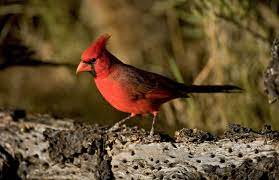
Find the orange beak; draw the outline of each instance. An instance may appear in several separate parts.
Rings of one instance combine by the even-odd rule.
[[[82,72],[88,72],[92,71],[92,69],[90,65],[82,62],[83,61],[81,61],[78,66],[76,72],[76,74],[78,74]]]

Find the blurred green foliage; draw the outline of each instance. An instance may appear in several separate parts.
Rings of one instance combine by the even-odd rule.
[[[0,5],[0,40],[1,46],[6,46],[12,43],[19,43],[29,48],[34,52],[33,56],[46,61],[67,62],[77,65],[81,53],[93,39],[101,33],[111,33],[112,35],[108,48],[123,61],[147,70],[163,74],[187,84],[234,84],[244,88],[245,92],[241,94],[209,95],[192,95],[192,98],[175,100],[163,106],[157,126],[157,130],[170,133],[182,127],[200,128],[217,133],[222,132],[229,122],[236,122],[254,128],[259,128],[265,123],[271,124],[275,129],[279,129],[279,111],[278,104],[269,105],[263,90],[263,84],[262,75],[270,59],[270,47],[272,40],[279,34],[279,0],[273,0],[165,0],[144,1],[128,0],[103,1],[93,0],[62,0],[58,1],[50,0],[16,0],[12,1],[4,0]],[[34,112],[51,112],[57,115],[75,117],[86,121],[104,124],[111,124],[120,119],[124,115],[111,108],[100,96],[95,87],[91,85],[91,79],[86,75],[76,78],[74,69],[60,68],[11,68],[0,72],[1,83],[0,88],[0,106],[15,107],[22,107]],[[147,120],[137,121],[132,119],[129,125],[139,125],[148,129],[151,123]]]

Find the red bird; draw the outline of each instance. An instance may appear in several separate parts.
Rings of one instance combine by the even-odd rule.
[[[176,98],[186,98],[188,93],[229,93],[241,90],[239,87],[228,85],[220,85],[206,86],[208,85],[201,86],[193,85],[187,86],[170,79],[161,75],[145,71],[123,63],[106,49],[106,44],[110,36],[108,35],[102,35],[94,42],[82,53],[81,60],[77,68],[76,73],[85,72],[89,72],[93,75],[97,88],[105,99],[107,101],[115,108],[123,112],[129,113],[131,115],[117,123],[109,130],[114,130],[118,128],[120,124],[124,123],[127,120],[137,115],[141,115],[150,113],[153,114],[153,121],[150,135],[152,136],[154,132],[154,124],[161,105],[166,102]]]

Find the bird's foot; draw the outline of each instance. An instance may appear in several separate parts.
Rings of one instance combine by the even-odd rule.
[[[154,135],[154,129],[152,128],[150,132],[149,137],[153,137]]]
[[[148,137],[151,138],[153,138],[154,134],[154,127],[156,119],[158,112],[154,112],[153,115],[154,115],[151,128],[150,133]]]
[[[116,123],[115,123],[112,127],[107,130],[107,132],[113,132],[118,130],[122,128],[121,127],[123,123],[124,122],[118,122]]]
[[[112,126],[112,127],[107,130],[107,132],[112,132],[117,130],[120,129],[120,125],[122,125],[120,123],[116,123],[116,124]]]
[[[156,142],[160,140],[160,135],[159,137],[156,133],[155,135],[154,132],[150,132],[148,136],[144,139],[144,142],[149,143],[151,143]]]
[[[152,139],[154,136],[154,128],[152,127],[148,136],[149,139]]]
[[[126,121],[134,116],[135,115],[131,115],[123,119],[118,122],[113,126],[109,129],[108,128],[107,132],[112,132],[117,130],[121,128],[119,127],[126,122],[124,121]]]

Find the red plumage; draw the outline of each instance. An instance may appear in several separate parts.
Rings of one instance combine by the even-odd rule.
[[[242,90],[235,86],[228,85],[198,86],[193,85],[189,86],[177,82],[161,75],[154,73],[145,71],[123,63],[109,52],[105,47],[106,43],[110,36],[108,35],[102,35],[85,50],[82,54],[82,60],[78,66],[77,73],[82,72],[89,72],[94,75],[95,82],[98,89],[104,98],[114,107],[120,111],[132,114],[131,115],[118,123],[111,129],[118,128],[119,124],[136,115],[146,114],[150,113],[154,115],[152,128],[150,134],[153,135],[153,127],[155,119],[161,105],[162,104],[175,98],[186,97],[188,93],[216,93],[220,92],[224,93]]]

